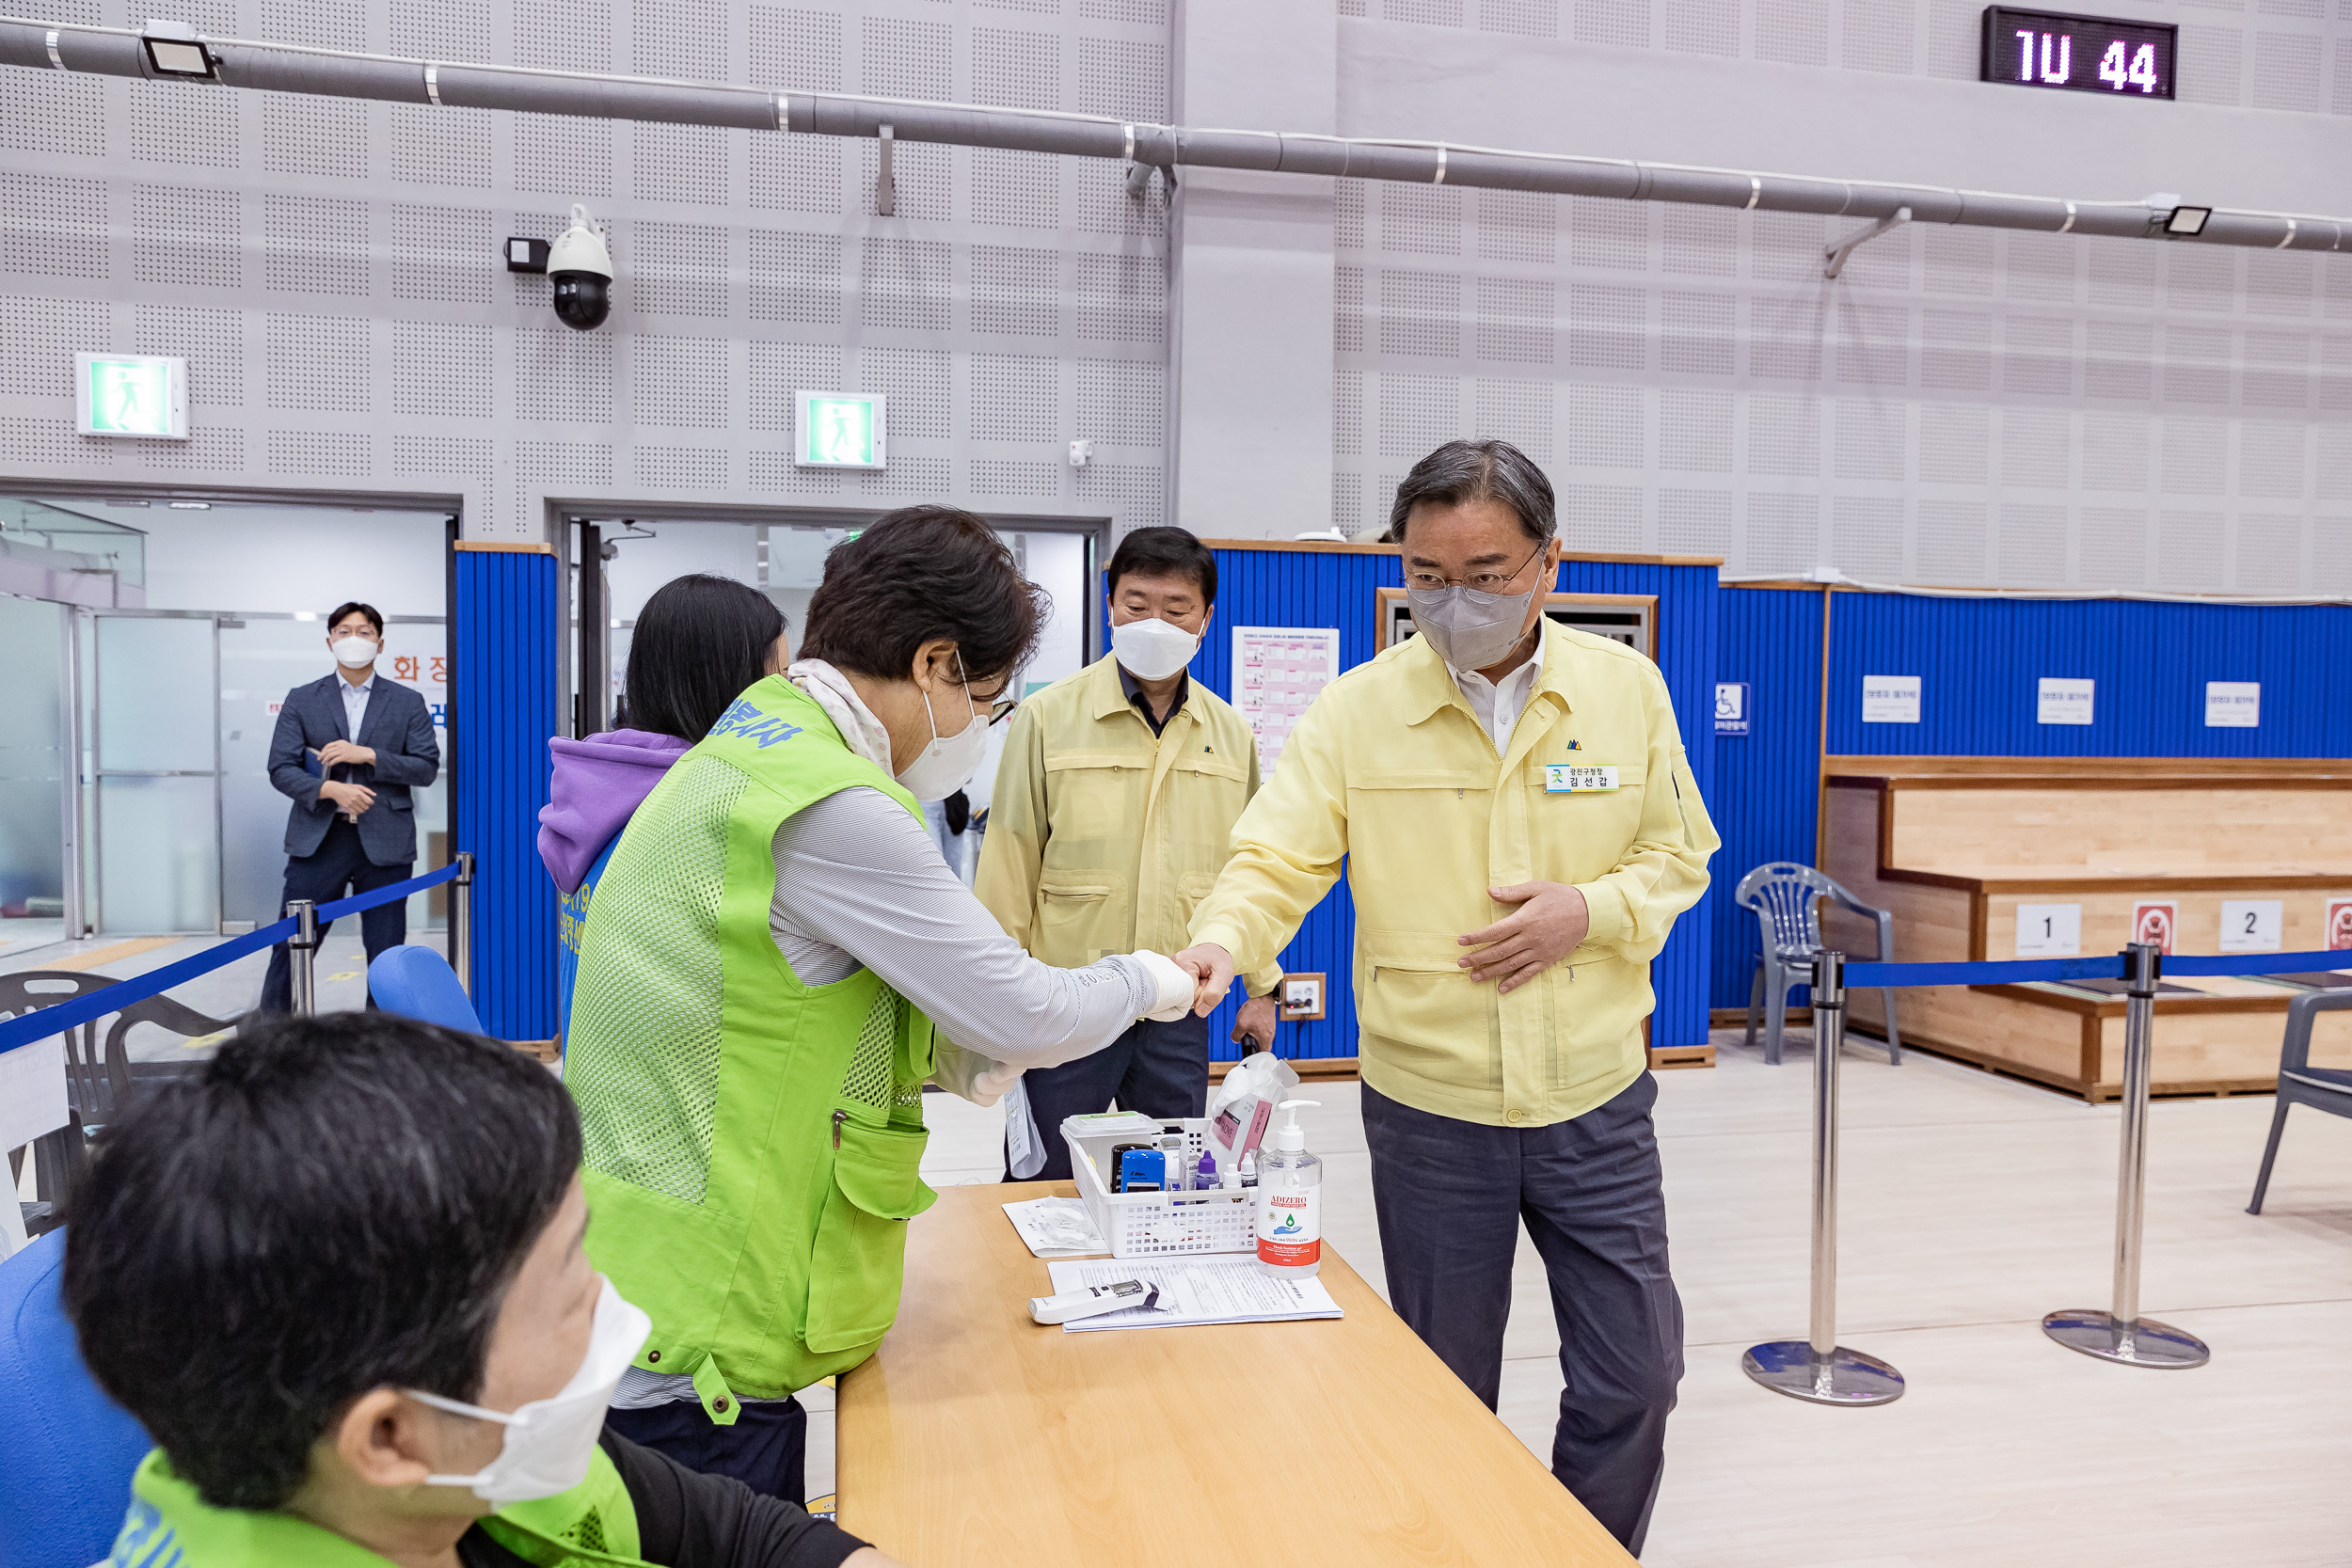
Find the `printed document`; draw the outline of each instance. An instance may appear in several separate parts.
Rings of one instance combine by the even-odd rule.
[[[1215,1254],[1178,1258],[1051,1262],[1049,1270],[1057,1295],[1135,1278],[1158,1287],[1161,1296],[1157,1307],[1136,1307],[1071,1322],[1062,1325],[1072,1333],[1111,1329],[1341,1318],[1343,1313],[1318,1278],[1282,1279],[1263,1271],[1250,1255]]]

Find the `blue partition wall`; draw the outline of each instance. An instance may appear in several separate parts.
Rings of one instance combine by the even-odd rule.
[[[2268,607],[2139,601],[1963,598],[1836,591],[1829,605],[1827,752],[1831,755],[2352,757],[2352,609],[2329,606]],[[1816,861],[1817,787],[1821,752],[1822,590],[1726,588],[1721,594],[1720,679],[1750,682],[1756,715],[1751,736],[1718,740],[1717,817],[1726,840],[1710,899],[1714,947],[1712,1006],[1744,1007],[1756,937],[1752,918],[1729,905],[1728,891],[1747,868],[1772,859]],[[1917,675],[1921,682],[1920,723],[1863,723],[1860,697],[1865,675]],[[2044,676],[2095,681],[2091,725],[2047,725],[2038,722],[2038,683]],[[2261,723],[2250,729],[2204,726],[2206,681],[2260,682]]]
[[[538,813],[548,798],[549,737],[557,733],[561,579],[558,562],[546,546],[492,548],[460,543],[455,560],[453,653],[453,842],[475,856],[472,998],[485,1029],[497,1038],[544,1040],[555,1036],[556,898],[534,849]]]
[[[1376,650],[1375,588],[1402,586],[1397,554],[1365,546],[1219,547],[1219,584],[1215,621],[1191,668],[1192,676],[1230,700],[1232,626],[1338,627],[1343,671],[1370,659]],[[1710,686],[1717,662],[1714,567],[1569,560],[1562,573],[1562,591],[1658,595],[1660,657],[1702,791],[1715,800]],[[1288,1057],[1353,1057],[1359,1049],[1352,990],[1353,906],[1343,879],[1308,917],[1280,959],[1288,972],[1322,972],[1327,978],[1327,1017],[1320,1022],[1282,1024],[1276,1049]],[[1658,1046],[1705,1041],[1708,932],[1703,919],[1682,921],[1653,971],[1660,1000],[1651,1040]],[[1238,1054],[1228,1042],[1235,1004],[1230,999],[1212,1020],[1212,1054]]]

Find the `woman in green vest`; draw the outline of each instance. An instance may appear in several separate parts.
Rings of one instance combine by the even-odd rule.
[[[1175,1018],[1194,1000],[1192,978],[1160,954],[1108,954],[1084,969],[1059,970],[1028,958],[946,864],[918,811],[969,780],[1051,609],[994,532],[970,513],[929,505],[891,513],[833,551],[809,608],[798,662],[747,689],[636,811],[613,852],[590,911],[574,996],[565,1075],[582,1116],[591,1258],[653,1319],[653,1330],[613,1399],[612,1428],[687,1465],[798,1499],[806,1419],[793,1394],[869,1356],[898,1314],[906,1223],[935,1197],[920,1178],[927,1079],[990,1104],[1024,1071],[1096,1053],[1142,1017]]]
[[[112,1126],[66,1233],[64,1299],[89,1370],[161,1445],[129,1476],[89,1477],[130,1491],[129,1510],[107,1562],[136,1568],[897,1568],[881,1551],[787,1503],[690,1470],[602,1429],[606,1401],[648,1325],[585,1258],[578,1122],[555,1078],[503,1045],[375,1011],[270,1019],[228,1042],[196,1080],[144,1098]]]

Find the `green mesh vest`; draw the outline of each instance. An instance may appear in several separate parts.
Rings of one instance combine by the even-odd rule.
[[[214,1508],[174,1472],[159,1449],[144,1459],[132,1480],[132,1499],[110,1556],[98,1568],[384,1568],[387,1560],[339,1534],[286,1513]],[[643,1568],[635,1509],[616,1468],[599,1447],[593,1454],[588,1477],[580,1485],[554,1497],[507,1506],[481,1521],[482,1528],[502,1545],[537,1568]]]
[[[824,987],[803,984],[778,949],[770,930],[775,831],[795,811],[847,787],[877,787],[913,812],[913,797],[847,748],[822,709],[780,675],[748,689],[701,742],[677,762],[628,822],[591,905],[574,998],[564,1076],[582,1116],[590,1258],[655,1323],[636,1366],[691,1377],[713,1419],[732,1424],[739,1397],[780,1398],[866,1358],[896,1318],[908,1220],[936,1198],[917,1174],[926,1141],[920,1088],[933,1067],[930,1022],[867,969]]]

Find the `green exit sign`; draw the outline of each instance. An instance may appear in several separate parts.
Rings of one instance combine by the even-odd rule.
[[[178,357],[120,356],[85,352],[76,355],[78,430],[87,436],[189,439],[186,361]]]
[[[803,389],[797,392],[796,465],[805,467],[880,468],[886,467],[885,397]]]

